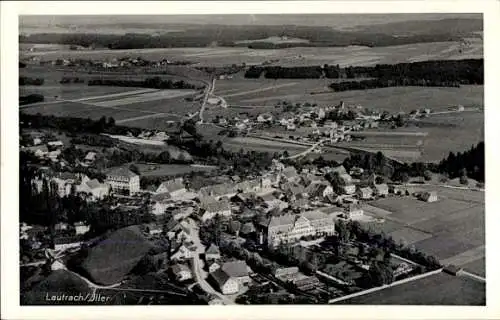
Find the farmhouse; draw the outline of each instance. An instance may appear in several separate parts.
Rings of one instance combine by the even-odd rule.
[[[106,176],[106,182],[110,185],[113,192],[121,194],[131,195],[140,192],[140,176],[126,168],[121,167],[113,170],[109,172]]]
[[[359,199],[366,200],[371,199],[373,194],[373,190],[369,187],[364,187],[358,189],[357,193],[356,193]]]
[[[230,216],[232,212],[231,210],[231,206],[228,200],[226,199],[221,199],[220,201],[202,204],[200,212],[202,221],[206,221],[211,219],[215,217],[217,214],[222,216],[226,216],[226,217]]]
[[[420,195],[420,199],[427,202],[435,202],[438,200],[437,193],[436,191],[431,191],[429,192],[425,192]]]
[[[234,294],[238,292],[239,290],[239,285],[238,281],[230,276],[225,272],[221,269],[218,269],[211,273],[210,272],[210,276],[214,281],[221,292],[225,295]]]
[[[383,183],[384,184],[376,184],[374,185],[375,193],[378,196],[384,197],[388,195],[389,193],[389,188],[387,184]]]
[[[363,217],[364,213],[364,211],[360,205],[358,204],[350,204],[350,205],[346,207],[345,212],[348,218],[352,220],[355,220]]]
[[[76,186],[76,190],[77,192],[87,194],[91,196],[90,199],[93,200],[98,200],[102,199],[107,196],[108,196],[110,188],[110,185],[105,183],[101,183],[96,179],[91,179],[93,180],[88,180]]]
[[[222,270],[232,278],[236,280],[241,285],[245,284],[250,282],[249,272],[249,268],[245,262],[246,261],[239,260],[237,261],[232,261],[224,263],[221,267],[221,271]]]
[[[268,113],[263,113],[265,114],[260,114],[257,118],[257,122],[262,123],[271,122],[273,120],[273,116],[272,115]]]
[[[219,249],[215,244],[211,244],[205,253],[205,259],[208,260],[217,260],[221,258]]]
[[[171,270],[177,281],[185,281],[191,279],[192,279],[192,275],[191,271],[188,266],[187,266],[183,264],[176,264],[171,267]]]
[[[182,178],[177,178],[179,179],[170,180],[162,182],[155,192],[158,194],[165,193],[169,193],[172,198],[180,196],[186,192],[186,189],[184,185],[183,180]]]

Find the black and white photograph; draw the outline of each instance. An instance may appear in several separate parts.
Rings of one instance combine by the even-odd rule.
[[[427,13],[205,14],[27,14],[18,16],[18,131],[9,138],[18,141],[18,184],[1,184],[19,191],[18,212],[8,212],[16,220],[18,251],[19,292],[8,292],[19,297],[19,306],[86,306],[279,305],[486,306],[486,259],[484,13],[450,12]],[[488,276],[498,270],[488,268]]]

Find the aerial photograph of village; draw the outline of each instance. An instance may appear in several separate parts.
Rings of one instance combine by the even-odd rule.
[[[458,13],[383,14],[193,15],[25,15],[19,17],[19,293],[21,305],[264,305],[291,304],[360,305],[486,305],[483,15]]]

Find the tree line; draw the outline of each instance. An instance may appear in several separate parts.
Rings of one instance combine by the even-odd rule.
[[[30,95],[21,96],[20,94],[19,99],[19,105],[26,105],[34,103],[43,102],[44,100],[44,96],[40,94],[28,94]]]
[[[19,36],[19,43],[52,43],[68,45],[80,45],[84,47],[119,49],[165,48],[178,47],[207,47],[213,45],[234,47],[239,46],[261,49],[273,49],[291,47],[334,47],[354,45],[359,45],[372,47],[381,46],[389,46],[427,42],[460,41],[461,34],[445,31],[411,35],[404,37],[399,37],[385,33],[380,33],[352,31],[343,31],[335,30],[329,27],[317,26],[296,26],[278,25],[274,26],[254,25],[204,25],[202,26],[192,26],[187,30],[180,32],[174,32],[158,35],[153,35],[142,33],[128,33],[123,35],[113,34],[81,33],[44,33]],[[268,38],[274,36],[284,36],[309,40],[290,44],[276,44],[258,40]],[[241,43],[240,40],[257,40],[253,43]]]
[[[342,68],[338,65],[308,66],[291,67],[271,66],[252,66],[245,71],[245,78],[260,78],[263,73],[265,78],[277,79],[296,78],[308,78],[351,79],[374,78],[360,81],[348,81],[331,84],[331,88],[337,91],[354,90],[393,86],[451,86],[455,87],[461,84],[484,84],[484,59],[465,59],[463,60],[441,60],[392,64],[379,64],[368,67],[348,67]]]
[[[20,86],[29,85],[40,86],[44,84],[44,79],[42,78],[34,78],[23,76],[19,76],[19,84]]]
[[[107,86],[130,87],[138,87],[158,89],[198,89],[194,85],[186,82],[182,80],[177,81],[167,80],[163,80],[159,77],[155,77],[151,78],[148,78],[143,81],[139,80],[108,79],[93,79],[88,81],[88,86]]]

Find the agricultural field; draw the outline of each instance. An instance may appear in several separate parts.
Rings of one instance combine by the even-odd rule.
[[[437,187],[422,187],[422,189],[437,190],[439,200],[433,203],[429,203],[406,197],[391,197],[375,201],[365,208],[365,212],[369,215],[380,217],[385,219],[384,223],[377,226],[369,226],[376,231],[382,231],[391,236],[395,241],[413,245],[424,252],[435,256],[444,264],[454,264],[461,267],[471,266],[477,274],[484,274],[484,265],[480,261],[484,259],[485,232],[484,193],[472,191]]]
[[[442,272],[437,274],[426,277],[364,295],[338,302],[340,304],[353,304],[368,305],[372,304],[383,305],[486,305],[486,291],[485,284],[462,276],[453,276]]]
[[[148,177],[161,176],[172,176],[194,172],[205,172],[209,171],[214,170],[214,167],[206,166],[187,165],[169,164],[136,164],[142,176]]]
[[[173,59],[187,60],[204,65],[212,66],[244,63],[249,64],[259,64],[265,61],[277,59],[276,63],[285,66],[289,66],[313,64],[337,64],[341,66],[360,65],[371,65],[387,63],[411,62],[425,60],[483,58],[483,43],[478,38],[477,41],[472,41],[470,46],[461,52],[460,42],[445,42],[423,43],[404,45],[372,48],[360,46],[336,47],[313,47],[291,48],[285,50],[275,49],[252,49],[240,47],[186,48],[162,48],[123,50],[109,50],[73,51],[68,50],[29,52],[23,52],[20,58],[36,56],[43,60],[51,60],[60,58],[109,59],[130,56],[140,56],[145,59],[152,60],[160,60],[164,58]]]

